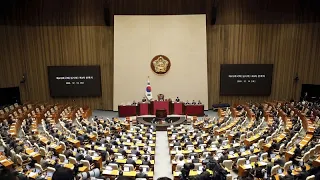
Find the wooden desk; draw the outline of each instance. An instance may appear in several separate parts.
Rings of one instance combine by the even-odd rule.
[[[87,172],[89,169],[89,167],[85,166],[81,167],[79,167],[79,172]],[[74,166],[73,164],[64,164],[64,167],[68,168],[72,170],[73,170]]]
[[[95,156],[91,158],[93,159],[92,160],[97,162],[98,166],[99,164],[99,169],[103,168],[102,167],[102,157],[100,156]]]
[[[27,154],[32,157],[32,159],[37,161],[37,163],[40,163],[41,157],[41,155],[37,152],[33,152],[35,151],[31,148],[27,148],[29,149],[26,149],[26,154]]]
[[[294,175],[295,176],[300,174],[301,170],[301,168],[299,167],[297,168],[296,168],[292,171],[292,175]],[[274,176],[276,180],[280,180],[280,176],[281,175],[277,174]],[[307,172],[308,171],[310,170],[310,166],[307,164],[305,164]],[[283,175],[286,175],[287,173],[288,172],[283,172]]]
[[[14,163],[10,160],[8,160],[6,156],[2,155],[0,155],[0,162],[5,168],[10,169]]]
[[[320,166],[320,156],[312,162],[312,165],[316,167]]]
[[[252,163],[248,164],[240,165],[238,171],[238,175],[241,177],[247,176],[248,174],[248,170],[252,169],[253,167],[254,169],[254,164],[256,163]],[[267,162],[261,161],[262,162],[257,162],[257,163],[259,167],[263,167],[267,165]]]
[[[299,143],[301,149],[302,149],[308,144],[311,139],[312,139],[313,135],[309,134],[306,134],[306,135]],[[288,151],[286,152],[285,157],[286,161],[290,161],[289,160],[294,154],[295,147],[292,148]]]
[[[202,171],[192,170],[191,170],[189,174],[189,176],[194,176],[198,175],[202,173]],[[182,173],[180,172],[173,171],[174,180],[179,180],[180,179],[179,175]],[[213,172],[209,170],[206,170],[211,174],[213,174]]]
[[[260,137],[260,135],[258,134],[255,135],[249,138],[245,139],[244,143],[248,148],[250,146],[257,141]]]
[[[80,146],[80,141],[78,140],[73,139],[69,138],[66,140],[72,144],[74,145],[72,146],[79,148]]]
[[[215,135],[219,135],[223,133],[227,130],[232,128],[234,126],[239,122],[240,118],[235,118],[235,120],[226,126],[219,129],[214,132]]]

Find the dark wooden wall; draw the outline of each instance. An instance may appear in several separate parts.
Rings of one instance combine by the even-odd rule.
[[[207,14],[207,31],[209,104],[221,102],[235,103],[241,101],[261,101],[265,100],[298,98],[300,92],[301,84],[306,83],[320,84],[320,35],[319,0],[285,0],[281,1],[271,0],[222,0],[218,1],[204,0],[70,0],[5,0],[0,6],[0,87],[20,86],[22,101],[38,101],[61,102],[84,104],[101,109],[112,109],[113,89],[113,18],[108,19],[111,25],[106,27],[104,13],[106,9],[111,18],[115,14],[198,14],[203,13]],[[274,63],[274,76],[271,97],[257,97],[219,96],[219,69],[221,63]],[[101,65],[102,87],[102,97],[96,98],[60,98],[54,99],[49,96],[47,69],[47,65],[97,65]],[[217,18],[216,25],[211,25],[212,9],[213,4],[217,7]],[[19,84],[23,74],[26,74],[26,83]],[[298,74],[300,81],[295,85],[293,80]]]

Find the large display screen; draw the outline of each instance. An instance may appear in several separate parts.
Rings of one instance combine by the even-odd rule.
[[[48,66],[48,73],[49,83],[50,95],[53,97],[59,97],[92,96],[101,96],[101,81],[100,66]]]
[[[273,64],[221,64],[220,71],[220,95],[256,95],[267,96],[271,94],[272,80],[273,68]]]

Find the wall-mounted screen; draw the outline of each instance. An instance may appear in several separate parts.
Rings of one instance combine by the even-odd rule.
[[[100,66],[48,66],[48,73],[49,83],[50,95],[53,97],[74,97],[79,96],[77,97],[90,96],[101,96],[101,81]]]
[[[273,68],[273,64],[221,64],[220,71],[220,95],[256,95],[267,96],[271,94],[272,80]]]

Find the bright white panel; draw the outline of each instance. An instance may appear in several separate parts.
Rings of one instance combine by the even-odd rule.
[[[205,105],[205,109],[208,109],[207,61],[206,36],[206,15],[171,15],[169,16],[114,16],[114,90],[113,109],[117,112],[117,106],[122,103],[132,102],[133,100],[140,101],[144,95],[148,76],[150,76],[152,91],[154,98],[160,93],[164,94],[166,98],[170,98],[174,99],[178,96],[183,101],[201,100]],[[157,75],[151,70],[150,63],[153,57],[160,54],[167,56],[171,61],[171,69],[166,75]]]

